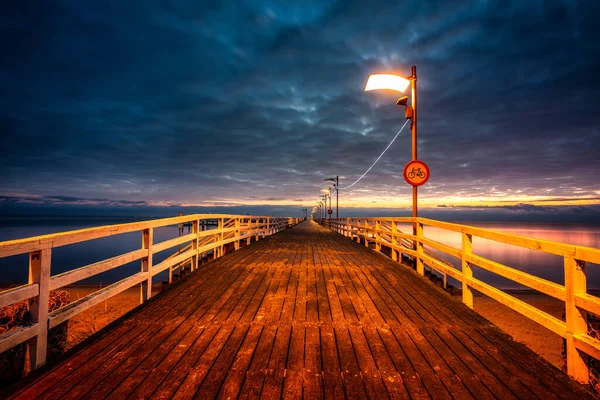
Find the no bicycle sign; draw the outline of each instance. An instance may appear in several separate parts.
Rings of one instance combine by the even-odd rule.
[[[404,178],[409,185],[415,186],[420,186],[426,183],[430,176],[430,171],[428,166],[423,161],[417,160],[413,160],[406,164],[404,168]]]

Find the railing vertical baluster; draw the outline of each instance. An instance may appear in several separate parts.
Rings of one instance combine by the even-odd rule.
[[[250,218],[248,219],[247,230],[247,237],[246,244],[249,245],[250,245],[251,241],[252,229],[252,218]]]
[[[416,270],[420,275],[424,275],[424,268],[423,257],[424,253],[423,244],[422,240],[424,236],[423,233],[423,224],[417,220],[416,223],[417,242],[416,252],[417,250],[416,261]]]
[[[241,226],[240,222],[240,218],[235,217],[235,237],[236,239],[234,243],[235,250],[238,250],[240,247],[240,226]]]
[[[37,335],[28,342],[29,361],[31,370],[36,369],[45,364],[46,360],[47,352],[49,300],[49,293],[51,258],[51,248],[31,252],[29,260],[29,283],[37,283],[39,286],[39,295],[30,305],[30,310],[31,321],[37,324]]]
[[[380,220],[376,220],[375,223],[375,247],[377,252],[381,251],[381,231],[380,233],[381,227],[381,222]]]
[[[259,241],[260,235],[260,231],[262,227],[262,221],[264,221],[260,218],[258,218],[257,221],[256,229],[255,234],[255,242]]]
[[[152,251],[153,241],[153,228],[149,228],[142,231],[142,248],[148,250],[148,255],[141,260],[141,272],[146,272],[146,281],[141,282],[140,289],[140,304],[146,301],[151,298],[152,280],[152,275],[153,255]],[[169,268],[169,283],[171,283],[171,268]]]
[[[365,220],[364,225],[364,234],[365,242],[364,240],[365,247],[367,247],[369,246],[369,242],[368,238],[369,234],[369,224],[368,220]]]
[[[192,222],[192,232],[195,233],[195,237],[192,242],[192,247],[195,251],[195,255],[192,258],[191,266],[190,267],[191,271],[195,271],[199,266],[200,261],[199,252],[199,244],[198,246],[199,238],[199,231],[200,221],[197,219]]]
[[[472,267],[471,263],[467,261],[467,257],[472,254],[472,235],[462,232],[462,258],[461,262],[462,274],[462,300],[464,304],[473,309],[473,294],[472,289],[470,285],[470,280],[472,279],[473,275]]]
[[[356,222],[356,229],[357,227],[356,235],[356,239],[357,243],[360,243],[360,229],[361,231],[360,224],[360,220],[357,219]]]
[[[267,235],[271,235],[272,234],[271,229],[271,218],[269,217],[267,217]]]
[[[350,219],[348,218],[346,218],[345,232],[345,236],[352,238],[351,232],[350,223]]]
[[[392,256],[392,260],[397,261],[398,261],[398,253],[396,249],[398,245],[397,236],[397,231],[398,231],[396,222],[392,220],[391,227],[392,225],[391,234],[391,243],[392,247],[391,252]]]
[[[218,246],[219,252],[218,257],[219,257],[223,256],[224,252],[224,248],[223,244],[224,238],[224,234],[222,231],[224,228],[224,218],[219,218],[218,220],[218,224],[219,234],[217,235],[219,242],[220,245]]]
[[[575,303],[575,297],[579,294],[585,294],[587,290],[586,283],[586,265],[584,261],[574,259],[566,256],[564,260],[565,285],[566,293],[565,309],[566,319],[566,342],[567,364],[567,374],[582,384],[588,384],[589,378],[588,361],[588,357],[585,353],[578,351],[574,343],[573,335],[582,334],[587,334],[587,312],[577,307]]]

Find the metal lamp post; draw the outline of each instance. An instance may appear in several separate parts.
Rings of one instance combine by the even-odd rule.
[[[329,207],[327,210],[327,216],[326,214],[325,218],[331,218],[331,214],[329,214],[329,210],[331,209],[331,188],[327,187],[329,188],[323,189],[322,188],[321,193],[325,193],[325,207],[327,207],[327,197],[329,197]]]
[[[336,195],[336,218],[339,218],[339,176],[334,177],[336,178],[327,178],[323,180],[326,181],[332,181],[336,183],[334,183]]]
[[[365,91],[381,89],[387,89],[404,92],[410,83],[411,87],[411,106],[407,105],[408,96],[404,96],[397,100],[396,105],[406,106],[405,113],[405,119],[411,119],[412,153],[412,161],[417,160],[417,75],[416,66],[412,66],[410,77],[403,77],[395,75],[385,74],[376,74],[370,76],[365,87]],[[412,217],[418,218],[418,199],[417,186],[412,185]],[[413,225],[413,235],[417,235],[416,222]],[[416,249],[416,241],[412,244]]]

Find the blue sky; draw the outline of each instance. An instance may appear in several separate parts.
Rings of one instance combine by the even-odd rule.
[[[0,40],[3,56],[0,65],[0,127],[3,137],[0,153],[0,206],[6,210],[31,204],[102,207],[278,207],[285,210],[313,206],[326,177],[339,174],[343,185],[358,178],[386,146],[404,121],[393,94],[362,92],[369,73],[390,72],[408,75],[413,64],[419,71],[419,158],[428,163],[433,177],[419,192],[424,208],[456,208],[484,210],[491,206],[509,210],[519,207],[587,207],[595,210],[600,198],[600,38],[597,33],[600,5],[592,1],[414,1],[239,1],[223,2],[85,1],[9,2],[0,13]],[[342,206],[369,209],[405,209],[410,203],[410,188],[402,179],[402,168],[410,159],[410,135],[406,131],[362,182],[340,196]]]

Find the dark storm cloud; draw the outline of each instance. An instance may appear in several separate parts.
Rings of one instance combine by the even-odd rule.
[[[419,157],[429,163],[433,177],[421,191],[423,198],[494,196],[498,194],[568,196],[598,194],[600,130],[600,41],[596,33],[600,8],[595,2],[393,1],[338,1],[175,2],[167,6],[160,2],[9,2],[0,16],[0,42],[4,59],[0,65],[0,130],[2,134],[0,192],[8,196],[35,195],[45,197],[115,199],[119,201],[226,202],[232,199],[316,199],[323,176],[340,174],[343,186],[360,176],[404,123],[391,95],[361,91],[368,73],[392,71],[408,74],[412,63],[419,67]],[[381,161],[354,190],[366,190],[370,196],[409,196],[409,188],[402,182],[402,167],[410,158],[410,135],[405,131]]]

